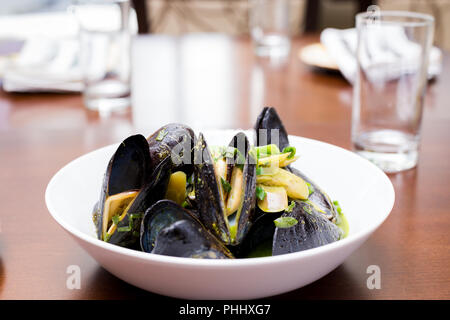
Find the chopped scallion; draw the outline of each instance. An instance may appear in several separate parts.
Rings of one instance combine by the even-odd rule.
[[[295,226],[298,222],[298,220],[292,217],[281,217],[275,220],[274,219],[275,226],[278,228],[289,228]]]
[[[118,215],[114,215],[112,218],[112,220],[113,224],[118,225],[119,223],[119,217]]]
[[[258,199],[262,201],[262,199],[263,201],[266,195],[266,192],[262,187],[258,186],[256,188],[256,195]]]
[[[230,183],[221,177],[221,182],[225,192],[227,192],[227,193],[231,191],[232,187],[231,187]]]
[[[292,212],[293,208],[294,208],[296,203],[294,202],[296,201],[291,201],[289,205],[285,210],[287,212]]]
[[[282,153],[290,153],[290,156],[289,154],[288,159],[292,159],[295,156],[296,152],[296,148],[291,146],[288,146],[283,149]]]

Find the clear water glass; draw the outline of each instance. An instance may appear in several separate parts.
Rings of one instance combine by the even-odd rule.
[[[129,25],[130,9],[130,2],[126,0],[79,0],[74,2],[73,10],[79,23],[81,62],[84,84],[83,98],[85,106],[89,109],[97,111],[103,115],[124,110],[130,106],[130,45],[131,37]]]
[[[387,11],[361,13],[356,16],[356,24],[358,36],[357,57],[357,72],[354,87],[352,121],[352,139],[354,151],[374,163],[386,172],[391,173],[406,170],[416,166],[419,154],[420,136],[424,100],[428,78],[427,74],[429,54],[433,39],[434,19],[429,15],[409,12]]]
[[[250,0],[250,30],[256,54],[262,56],[285,56],[289,53],[291,44],[289,30],[289,0]]]

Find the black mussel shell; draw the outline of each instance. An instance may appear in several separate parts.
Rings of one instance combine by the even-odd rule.
[[[128,210],[127,214],[118,224],[116,232],[113,233],[108,241],[110,243],[129,248],[135,249],[139,249],[139,244],[141,224],[146,209],[151,206],[159,200],[163,199],[165,195],[171,172],[171,166],[170,159],[167,158],[157,166],[147,184],[141,189]]]
[[[146,211],[144,218],[141,225],[141,247],[143,251],[159,254],[182,257],[205,258],[233,258],[228,249],[215,237],[197,220],[191,212],[183,208],[174,202],[169,200],[161,200],[156,203]]]
[[[195,134],[191,128],[182,124],[173,123],[171,124],[167,124],[156,131],[149,137],[147,139],[149,146],[152,167],[156,167],[163,160],[168,157],[172,158],[173,171],[177,171],[180,170],[186,172],[189,176],[192,172],[193,168],[192,169],[193,158],[192,151],[195,141]]]
[[[236,245],[240,243],[248,232],[256,217],[255,211],[256,203],[256,161],[249,152],[250,144],[245,134],[241,132],[234,136],[230,144],[230,146],[237,148],[245,160],[243,167],[243,176],[244,180],[242,185],[243,189],[242,191],[244,195],[236,215],[236,221],[237,225],[236,234],[231,244]],[[234,160],[237,165],[241,165],[237,156]]]
[[[206,228],[214,233],[224,244],[230,244],[231,240],[228,221],[226,215],[223,197],[218,186],[214,168],[214,163],[203,135],[200,133],[194,149],[194,174],[195,192],[198,214],[200,220]]]
[[[227,159],[229,167],[236,165],[241,165],[243,170],[243,196],[237,212],[235,218],[237,224],[236,231],[236,235],[232,237],[225,208],[224,203],[215,173],[213,161],[206,142],[202,134],[200,133],[195,149],[194,179],[199,218],[202,223],[227,245],[231,244],[236,245],[240,243],[248,231],[255,218],[255,212],[256,196],[255,192],[256,186],[256,160],[252,158],[249,152],[250,144],[244,133],[239,133],[235,135],[229,145],[239,150],[239,154],[235,154],[234,159]],[[231,176],[231,168],[228,175]]]
[[[285,147],[289,146],[289,142],[287,132],[283,124],[276,111],[273,107],[265,107],[258,117],[256,123],[254,127],[255,131],[255,145],[258,146],[272,144],[276,144],[282,151]]]
[[[152,253],[179,257],[184,257],[208,259],[223,259],[232,258],[231,253],[227,252],[218,239],[217,239],[203,228],[191,220],[180,220],[161,230],[161,231],[156,238],[155,245]]]
[[[265,143],[267,139],[267,144],[276,143],[280,150],[282,150],[289,145],[289,141],[287,133],[283,124],[275,109],[271,107],[265,107],[258,117],[254,129],[255,129],[256,143],[258,146]],[[309,198],[311,202],[313,202],[323,211],[325,216],[329,219],[335,221],[337,215],[337,211],[329,197],[320,187],[300,171],[290,166],[285,168],[300,177],[307,182],[313,187],[314,191]],[[278,145],[276,142],[271,140],[271,129],[278,129],[279,137]],[[267,138],[266,140],[264,131],[259,132],[259,129],[267,129]]]
[[[140,190],[146,183],[152,171],[150,163],[150,155],[148,150],[149,146],[144,136],[140,135],[133,135],[124,140],[119,146],[109,162],[104,176],[100,199],[96,211],[94,211],[94,220],[96,224],[98,238],[101,239],[102,226],[104,205],[107,197],[123,192],[133,190]]]
[[[315,208],[306,202],[302,201],[297,201],[291,212],[286,212],[280,217],[293,217],[299,222],[293,226],[285,228],[276,227],[273,241],[272,254],[277,255],[296,252],[305,250],[325,245],[336,241],[340,239],[341,233],[340,229],[321,214],[315,210]]]
[[[328,219],[335,222],[338,215],[337,211],[332,201],[328,195],[315,183],[305,175],[299,170],[292,167],[286,168],[296,175],[300,177],[305,181],[311,185],[313,192],[309,194],[308,200],[318,207],[323,212],[317,211],[324,215]]]

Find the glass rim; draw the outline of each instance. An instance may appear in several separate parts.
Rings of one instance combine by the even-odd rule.
[[[403,11],[387,10],[385,11],[382,10],[378,11],[373,11],[363,12],[356,14],[356,23],[362,23],[367,22],[383,24],[390,24],[394,23],[399,24],[403,26],[413,27],[417,27],[432,26],[435,20],[433,16],[429,14],[409,11]],[[415,21],[385,20],[377,19],[381,17],[402,18],[407,18],[418,19]]]

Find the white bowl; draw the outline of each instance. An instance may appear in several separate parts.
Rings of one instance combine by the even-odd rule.
[[[333,200],[338,200],[347,218],[350,229],[349,235],[345,239],[320,247],[300,252],[270,257],[226,260],[205,260],[165,256],[135,251],[97,240],[91,214],[93,206],[99,198],[103,175],[109,160],[118,145],[108,146],[87,154],[73,161],[57,172],[48,185],[46,192],[46,204],[52,216],[83,248],[107,270],[119,278],[140,288],[160,294],[179,298],[200,299],[235,299],[260,298],[283,293],[306,285],[322,277],[337,267],[373,233],[388,216],[393,206],[395,196],[393,187],[387,176],[373,164],[359,156],[344,149],[322,142],[290,135],[290,144],[295,146],[300,157],[294,166],[300,169],[327,192]],[[227,144],[235,132],[230,130],[203,132],[209,144]]]

